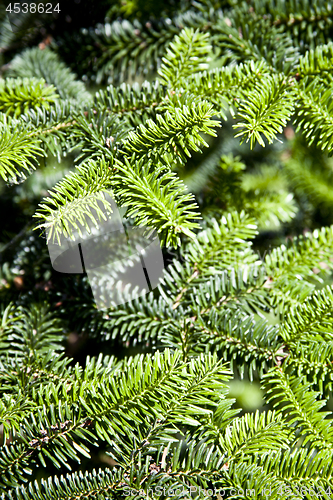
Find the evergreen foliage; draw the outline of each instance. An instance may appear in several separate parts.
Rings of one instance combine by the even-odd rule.
[[[172,498],[184,490],[186,498],[274,499],[331,498],[333,493],[332,430],[333,332],[333,192],[333,58],[332,5],[321,0],[265,1],[246,2],[199,0],[155,4],[149,8],[140,1],[106,2],[104,25],[84,26],[76,33],[62,32],[47,46],[36,26],[12,33],[5,12],[0,9],[0,149],[1,199],[3,240],[0,247],[0,496],[1,500],[110,498]],[[158,287],[144,296],[98,311],[85,275],[62,275],[51,268],[45,237],[54,242],[79,230],[87,214],[92,218],[102,191],[111,190],[127,228],[145,224],[157,230],[166,266]],[[245,379],[260,388],[265,404],[248,412],[233,392],[233,382]]]

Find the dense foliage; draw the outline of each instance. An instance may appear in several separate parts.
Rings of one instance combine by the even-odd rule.
[[[101,2],[92,24],[63,29],[64,17],[40,24],[36,16],[19,15],[18,30],[14,30],[3,6],[0,12],[0,156],[2,227],[0,282],[1,317],[0,336],[0,489],[1,499],[158,498],[268,498],[273,499],[330,498],[333,485],[333,434],[331,393],[333,376],[333,159],[333,11],[329,2],[304,0],[239,2],[227,1],[139,2]],[[56,240],[92,211],[92,195],[109,189],[122,211],[126,227],[146,223],[158,232],[166,267],[159,286],[147,295],[104,310],[97,310],[86,275],[65,275],[52,270],[45,237]],[[247,406],[234,389],[241,379],[249,392],[260,385],[263,400]]]

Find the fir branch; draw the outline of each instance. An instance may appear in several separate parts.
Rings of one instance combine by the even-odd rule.
[[[291,307],[282,325],[281,334],[286,342],[306,341],[315,340],[320,340],[321,342],[330,341],[333,329],[333,318],[332,314],[333,294],[331,287],[327,286],[325,288],[316,291],[312,294],[300,305]]]
[[[116,172],[113,178],[113,187],[116,193],[120,198],[120,206],[128,206],[127,216],[134,216],[137,224],[144,224],[155,227],[161,236],[161,244],[176,246],[180,244],[180,234],[182,233],[191,238],[195,237],[192,230],[198,227],[196,220],[200,218],[193,195],[187,194],[183,182],[178,179],[175,174],[167,170],[165,166],[159,162],[155,165],[142,159],[137,161],[134,155],[130,161],[125,157],[123,162],[115,161]]]
[[[81,107],[91,102],[92,98],[85,88],[83,82],[76,80],[75,76],[59,58],[56,53],[52,52],[49,48],[41,49],[34,47],[25,50],[11,61],[8,76],[36,78],[43,78],[47,84],[54,86],[62,99],[67,99]]]
[[[297,70],[297,75],[300,80],[306,78],[310,83],[314,78],[329,85],[332,81],[331,70],[333,55],[333,45],[331,41],[327,44],[318,46],[314,49],[308,51],[300,58]]]
[[[296,371],[298,378],[305,374],[307,382],[313,386],[318,387],[320,391],[327,400],[332,389],[333,349],[333,341],[311,340],[309,339],[306,344],[301,341],[293,342],[289,342],[288,346],[290,350],[290,355],[285,361],[284,370],[288,372],[292,370]]]
[[[297,125],[296,131],[301,130],[306,138],[309,145],[315,142],[316,145],[330,154],[332,153],[332,110],[333,106],[331,96],[331,89],[323,85],[319,85],[317,81],[309,83],[305,78],[296,89],[298,100],[295,122]]]
[[[0,111],[11,116],[17,117],[21,114],[27,112],[29,108],[42,107],[46,109],[50,109],[50,104],[53,104],[58,97],[53,86],[46,86],[44,80],[34,78],[12,79],[8,78],[5,80],[0,81]]]
[[[7,118],[5,115],[0,115],[0,130],[1,134],[0,143],[0,174],[3,179],[8,182],[17,183],[22,179],[24,180],[31,171],[36,169],[36,157],[40,157],[45,155],[44,151],[40,147],[40,140],[30,136],[29,132],[25,128],[21,120]]]
[[[304,382],[301,377],[290,376],[279,369],[274,369],[264,376],[264,387],[268,396],[268,401],[273,402],[274,408],[286,416],[290,425],[295,424],[301,431],[302,440],[301,445],[305,447],[307,444],[311,449],[315,449],[319,447],[323,450],[327,449],[331,450],[333,446],[332,438],[333,434],[332,421],[325,418],[331,412],[318,411],[325,405],[325,401],[318,401],[316,398],[319,393],[309,390],[310,384]],[[298,439],[295,436],[295,444]]]
[[[137,126],[141,123],[144,124],[148,118],[155,116],[154,110],[158,107],[165,97],[165,89],[157,79],[153,82],[145,81],[141,86],[136,82],[132,85],[123,83],[118,87],[110,85],[104,90],[97,91],[94,98],[94,108],[107,111],[129,121],[130,125]]]
[[[237,137],[242,137],[242,142],[246,139],[247,143],[250,139],[250,144],[251,150],[257,140],[263,148],[265,145],[262,135],[267,139],[270,145],[277,138],[276,134],[282,132],[283,128],[291,116],[294,108],[294,92],[291,86],[287,85],[283,77],[276,75],[267,78],[261,82],[256,90],[252,92],[246,101],[239,104],[237,118],[241,121],[232,127],[243,129],[234,136]]]
[[[138,130],[134,132],[130,131],[127,138],[124,142],[122,149],[125,154],[131,155],[135,152],[138,158],[145,156],[149,158],[157,154],[170,166],[175,160],[184,163],[191,155],[190,150],[198,152],[201,145],[209,146],[200,134],[201,132],[215,137],[216,135],[214,128],[220,126],[218,122],[212,120],[213,112],[212,106],[206,101],[192,101],[190,105],[181,108],[167,109],[164,114],[156,114],[155,121],[148,119],[145,126],[139,125]]]
[[[167,53],[166,57],[162,58],[162,63],[158,73],[163,83],[173,87],[179,84],[179,79],[185,79],[199,71],[208,68],[207,61],[207,57],[212,48],[207,41],[209,37],[207,33],[199,33],[199,30],[194,31],[194,28],[185,28],[169,45],[167,49]]]
[[[78,230],[81,235],[85,222],[84,216],[88,214],[93,223],[97,226],[97,221],[92,213],[91,209],[96,209],[99,214],[98,201],[103,201],[106,207],[109,207],[109,203],[105,201],[103,195],[104,194],[99,192],[110,188],[110,170],[104,160],[97,163],[92,160],[85,165],[78,167],[78,172],[69,174],[55,186],[53,191],[39,206],[39,210],[33,216],[44,221],[35,228],[45,228],[48,232],[48,241],[57,241],[60,245],[61,239],[61,235],[73,237],[73,231]]]

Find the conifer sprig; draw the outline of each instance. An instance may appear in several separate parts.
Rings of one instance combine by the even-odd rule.
[[[67,31],[34,47],[35,29],[26,34],[10,32],[5,10],[0,8],[0,155],[2,230],[4,241],[0,246],[0,500],[156,498],[164,497],[231,498],[312,499],[320,494],[328,500],[333,492],[331,389],[333,377],[333,254],[332,67],[332,6],[323,0],[224,2],[197,0],[190,3],[163,3],[164,18],[138,19],[141,2],[110,9],[106,22],[70,35]],[[113,210],[104,192],[108,192],[120,210],[126,232],[144,224],[158,233],[165,268],[157,288],[132,300],[126,288],[118,290],[120,303],[97,309],[86,275],[61,274],[52,268],[47,246],[70,238],[102,220],[101,203],[112,220]],[[102,286],[104,279],[118,279],[116,272],[100,272],[93,283]],[[251,383],[248,401],[237,389]],[[123,260],[125,245],[119,244],[114,254]],[[127,19],[117,16],[126,11]]]

